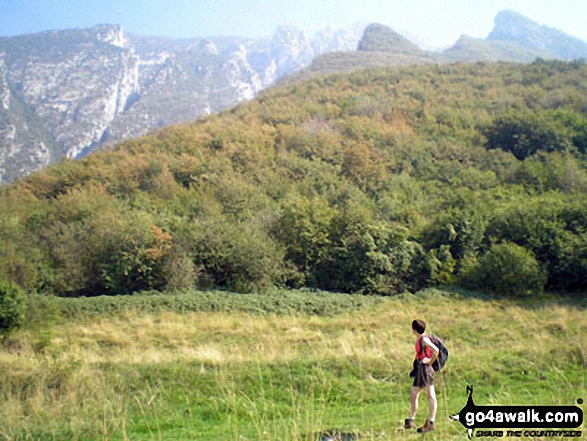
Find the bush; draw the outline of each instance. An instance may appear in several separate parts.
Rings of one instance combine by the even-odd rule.
[[[216,222],[203,221],[194,226],[190,239],[195,267],[199,272],[198,277],[198,284],[199,288],[219,287],[242,293],[259,292],[279,284],[282,278],[283,270],[283,251],[259,226],[252,223],[232,223],[224,218],[217,218]]]
[[[573,135],[571,130],[559,121],[555,114],[535,109],[531,111],[510,110],[503,114],[496,117],[491,126],[485,129],[484,133],[487,138],[487,145],[489,149],[499,148],[510,152],[518,159],[522,160],[535,154],[540,151],[551,152],[561,152],[570,151],[573,147]]]
[[[584,291],[584,275],[587,268],[587,234],[584,227],[587,223],[587,207],[584,200],[578,197],[576,201],[566,200],[557,195],[546,195],[539,198],[535,198],[521,203],[498,214],[489,224],[487,230],[487,238],[492,241],[499,242],[509,241],[517,244],[531,251],[547,274],[547,290],[578,292]]]
[[[464,275],[464,284],[476,289],[495,292],[514,297],[519,297],[541,292],[546,284],[546,276],[532,252],[518,245],[508,242],[499,244],[493,244],[490,249],[468,273]]]
[[[14,330],[19,328],[25,323],[26,299],[25,294],[19,286],[12,282],[2,281],[4,282],[0,282],[0,335],[7,335]]]
[[[171,247],[172,236],[154,224],[155,221],[151,215],[145,212],[137,211],[129,214],[116,232],[116,243],[111,251],[110,259],[103,268],[102,275],[105,287],[108,293],[115,294],[129,294],[133,292],[149,289],[162,289],[166,285],[163,273],[165,260]]]

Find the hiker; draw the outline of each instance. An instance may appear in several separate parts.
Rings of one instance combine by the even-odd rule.
[[[434,385],[434,370],[432,366],[439,354],[439,349],[430,339],[425,333],[426,325],[423,320],[414,320],[412,323],[412,331],[417,337],[416,348],[416,356],[414,362],[414,366],[410,376],[414,378],[413,385],[410,395],[410,411],[409,418],[405,420],[404,429],[416,429],[415,419],[418,409],[418,402],[421,391],[425,388],[429,404],[430,410],[429,417],[423,426],[417,429],[417,433],[424,433],[434,430],[434,424],[437,408],[437,400]]]

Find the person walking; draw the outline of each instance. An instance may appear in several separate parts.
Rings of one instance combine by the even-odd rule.
[[[434,384],[434,370],[432,365],[439,355],[439,349],[430,339],[425,333],[426,327],[426,323],[422,320],[414,320],[412,323],[412,331],[416,335],[417,339],[415,348],[416,354],[413,365],[413,369],[409,376],[414,378],[410,394],[410,414],[404,425],[405,429],[416,429],[415,419],[418,409],[419,398],[422,391],[426,389],[426,394],[429,404],[429,417],[425,422],[423,426],[417,429],[417,433],[424,433],[434,430],[434,423],[438,406]]]

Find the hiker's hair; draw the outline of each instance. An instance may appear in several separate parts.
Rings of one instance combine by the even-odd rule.
[[[426,327],[426,323],[422,320],[414,320],[412,323],[412,329],[416,330],[419,334],[423,334],[425,331]]]

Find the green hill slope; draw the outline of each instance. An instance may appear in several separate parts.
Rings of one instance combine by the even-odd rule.
[[[299,72],[282,79],[280,83],[285,84],[326,74],[348,72],[363,68],[418,65],[432,63],[445,63],[452,60],[440,53],[423,51],[416,45],[387,26],[375,23],[368,25],[358,45],[358,50],[353,52],[333,52],[317,56],[308,67]]]
[[[443,54],[448,60],[473,62],[476,61],[500,61],[523,62],[531,62],[539,58],[543,58],[548,59],[553,58],[551,54],[543,50],[525,48],[510,41],[488,40],[474,38],[463,35],[459,39],[454,45],[444,51]]]
[[[407,66],[413,66],[425,64],[430,64],[441,61],[439,57],[423,54],[409,54],[385,52],[366,52],[335,52],[321,55],[314,59],[310,66],[296,73],[279,80],[278,85],[292,84],[296,82],[308,80],[322,75],[350,72],[367,68],[377,68]]]
[[[414,44],[404,37],[400,35],[387,26],[375,23],[368,26],[365,30],[363,36],[358,45],[358,51],[369,52],[384,52],[408,54],[415,55],[423,53],[418,46]]]
[[[257,291],[269,286],[314,287],[334,291],[391,294],[432,285],[457,283],[516,296],[533,294],[543,289],[581,291],[587,271],[587,178],[585,158],[587,142],[587,90],[585,86],[587,67],[580,63],[544,62],[530,65],[490,64],[431,66],[371,70],[320,78],[267,91],[258,99],[195,123],[171,128],[118,146],[116,150],[92,155],[78,162],[67,161],[1,189],[0,275],[33,290],[64,295],[114,294],[145,290],[222,287],[238,291]]]

